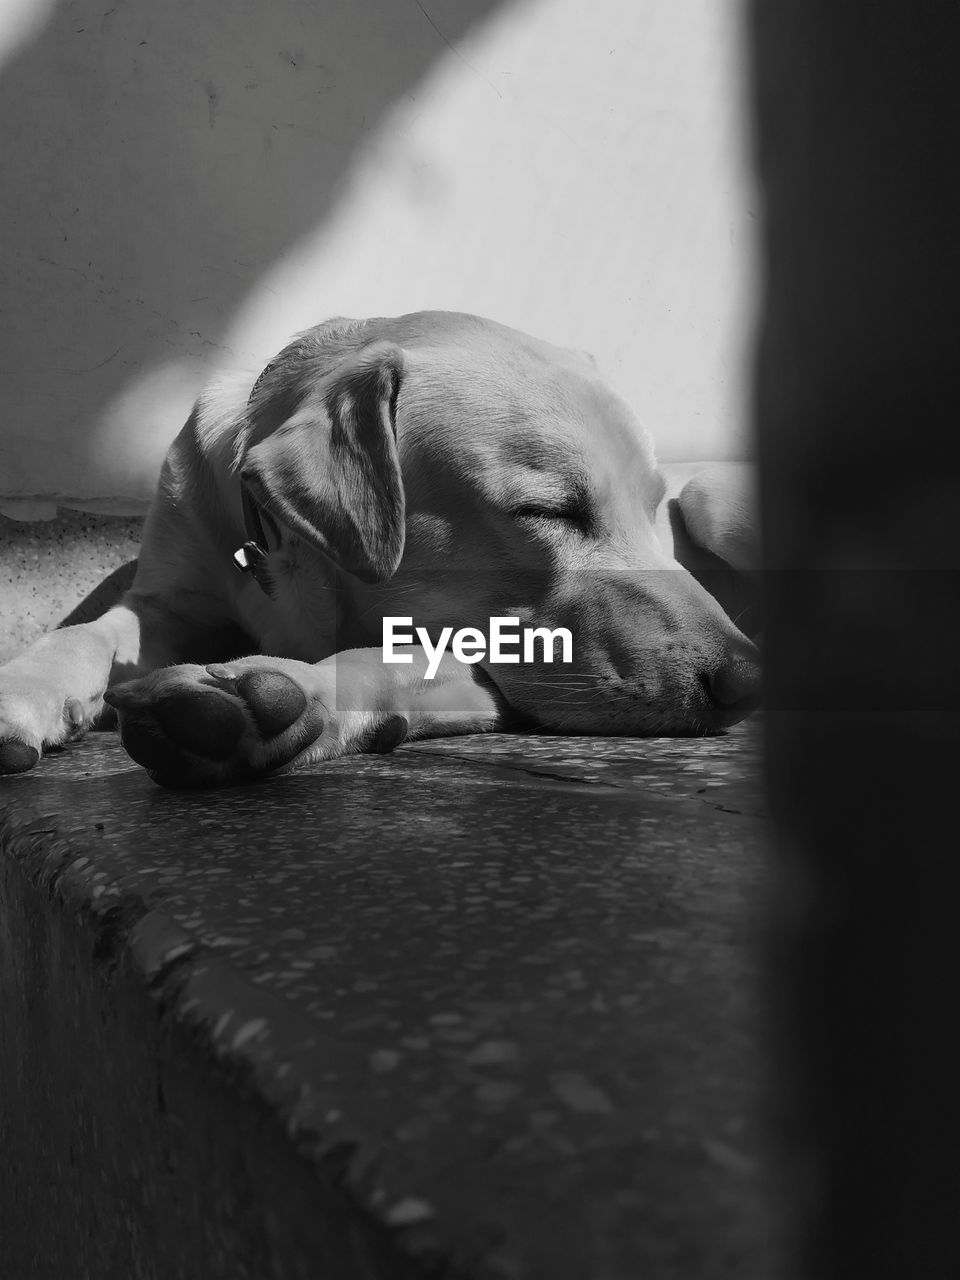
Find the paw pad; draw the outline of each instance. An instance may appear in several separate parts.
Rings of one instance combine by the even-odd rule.
[[[148,722],[143,722],[121,714],[120,719],[120,735],[122,744],[128,755],[137,763],[146,769],[163,771],[179,768],[181,758],[177,746],[168,740]]]
[[[266,737],[273,737],[287,729],[300,718],[307,706],[307,699],[300,687],[284,674],[268,670],[247,672],[237,682],[237,693],[244,699],[262,734]]]
[[[39,759],[39,753],[34,747],[22,742],[10,739],[0,743],[0,774],[11,774],[24,772],[34,767]]]
[[[156,705],[156,716],[164,731],[181,746],[210,759],[223,759],[232,753],[245,728],[245,722],[242,710],[227,698],[217,693],[191,690],[162,697]]]
[[[390,716],[376,727],[366,748],[369,752],[385,754],[392,751],[406,740],[409,730],[409,723],[404,716],[398,714]]]

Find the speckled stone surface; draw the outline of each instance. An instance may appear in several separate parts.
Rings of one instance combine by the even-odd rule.
[[[24,1126],[15,1106],[4,1145],[34,1168],[19,1178],[21,1237],[38,1215],[24,1181],[72,1188],[64,1231],[91,1274],[270,1276],[434,1275],[539,1280],[741,1277],[759,1276],[754,950],[765,834],[757,778],[756,731],[743,727],[722,738],[656,741],[494,736],[409,744],[388,757],[353,758],[241,789],[178,794],[157,789],[104,733],[0,783],[0,852],[8,943],[23,950],[3,958],[8,1016],[7,1063],[37,1114]],[[31,1258],[37,1275],[54,1275],[62,1260],[53,1241]],[[69,1225],[69,1213],[104,1223],[99,1244]],[[57,1027],[59,989],[71,990],[66,1027]],[[82,1082],[62,1066],[72,1053]]]
[[[0,516],[0,663],[9,660],[44,632],[65,620],[84,601],[88,612],[70,621],[81,621],[94,616],[116,600],[132,579],[133,568],[123,569],[137,556],[143,520],[97,515],[61,510],[55,520],[19,521]],[[103,582],[109,575],[113,582]]]

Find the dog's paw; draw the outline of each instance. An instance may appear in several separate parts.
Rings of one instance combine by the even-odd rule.
[[[31,664],[16,661],[0,668],[0,775],[21,773],[35,767],[45,749],[57,748],[81,736],[91,724],[99,707],[99,699],[94,703],[64,694],[61,673],[51,673]]]
[[[108,691],[104,699],[117,710],[122,743],[130,756],[160,785],[178,788],[221,785],[296,767],[355,751],[389,751],[407,736],[404,718],[394,715],[375,723],[371,716],[338,715],[335,682],[318,674],[320,667],[290,660],[256,657],[207,666],[184,665],[163,669]]]

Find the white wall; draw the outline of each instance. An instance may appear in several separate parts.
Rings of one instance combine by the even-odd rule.
[[[3,121],[0,238],[5,416],[0,431],[0,509],[23,515],[50,513],[53,503],[136,513],[148,502],[160,460],[205,376],[226,365],[260,366],[291,332],[332,314],[389,314],[427,306],[475,311],[595,353],[604,371],[651,427],[664,458],[744,456],[745,360],[752,299],[753,194],[744,176],[738,60],[739,6],[731,0],[342,0],[127,1],[113,6],[88,0],[0,0],[0,117]]]

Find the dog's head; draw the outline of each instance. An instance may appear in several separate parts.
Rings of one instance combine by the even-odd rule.
[[[572,662],[546,662],[541,642],[526,661],[520,644],[516,662],[482,663],[509,703],[544,727],[570,732],[637,734],[707,732],[734,723],[755,705],[758,681],[757,650],[658,538],[653,518],[665,492],[648,437],[625,404],[602,383],[589,360],[476,318],[433,315],[316,331],[281,355],[253,397],[241,474],[258,501],[279,524],[335,562],[351,582],[355,612],[369,621],[369,643],[378,643],[385,615],[409,616],[435,638],[443,627],[472,627],[488,635],[491,617],[516,617],[523,628],[567,629],[572,637]]]

